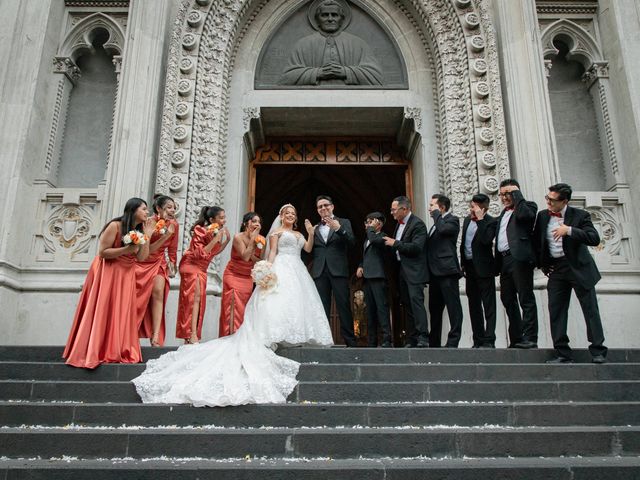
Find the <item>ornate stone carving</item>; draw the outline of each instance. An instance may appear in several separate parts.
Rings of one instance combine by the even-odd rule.
[[[583,81],[591,85],[595,80],[602,78],[609,78],[609,69],[607,61],[598,61],[593,63],[589,69],[583,74]]]
[[[53,60],[54,73],[64,74],[71,82],[75,83],[79,78],[81,74],[80,70],[75,63],[70,57],[64,57],[56,56]]]
[[[243,109],[243,124],[245,131],[248,131],[250,127],[250,123],[252,119],[256,119],[260,118],[260,109],[257,107],[247,107]]]
[[[172,173],[172,158],[174,147],[190,154],[182,167],[190,171],[186,191],[185,219],[187,223],[193,222],[198,205],[219,202],[223,199],[229,101],[229,84],[237,47],[251,22],[265,4],[267,0],[226,0],[222,2],[199,0],[183,0],[179,7],[171,39],[156,191],[167,191]],[[437,79],[436,108],[439,115],[436,121],[439,159],[442,173],[442,188],[452,199],[455,212],[460,213],[465,209],[469,194],[478,191],[479,183],[477,173],[479,167],[490,170],[494,168],[482,164],[477,152],[484,141],[491,147],[482,149],[495,155],[498,179],[507,176],[509,171],[495,37],[487,0],[394,0],[395,4],[415,27],[424,43],[429,56],[433,55],[434,75]],[[193,132],[177,147],[173,138],[179,119],[175,118],[176,98],[185,92],[177,86],[184,80],[195,86],[195,91],[186,93],[182,100],[193,104]],[[487,103],[492,112],[487,129],[476,131],[473,121],[474,106]],[[196,74],[197,82],[187,79],[189,69],[186,57],[195,63],[193,54],[183,49],[184,36],[192,34],[195,40],[193,52],[197,52]],[[475,96],[469,73],[489,84],[489,103]],[[476,13],[479,22],[468,42],[463,29],[473,27],[463,20],[470,13]],[[195,28],[188,25],[187,16],[193,10],[199,10],[205,17],[204,22]]]
[[[51,212],[48,219],[44,238],[51,242],[55,242],[61,247],[65,249],[72,249],[71,255],[80,251],[85,251],[91,239],[90,233],[92,224],[92,217],[91,212],[79,205],[62,205]],[[50,246],[52,253],[56,248],[47,242]]]
[[[414,108],[404,108],[404,118],[410,119],[414,121],[416,130],[420,130],[422,127],[422,115],[421,108],[417,108],[413,107]]]

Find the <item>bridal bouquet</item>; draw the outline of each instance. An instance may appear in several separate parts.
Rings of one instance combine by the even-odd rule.
[[[161,235],[163,235],[167,232],[166,223],[164,219],[159,219],[155,226],[155,232]]]
[[[207,231],[210,233],[213,233],[213,235],[217,235],[220,229],[220,226],[216,223],[212,223],[207,227]]]
[[[272,264],[264,259],[255,263],[251,273],[252,278],[256,284],[263,289],[263,293],[268,293],[274,290],[277,286],[278,281],[276,273],[272,269]]]
[[[140,232],[136,230],[132,230],[123,236],[122,240],[123,244],[127,246],[131,244],[136,245],[144,245],[148,241],[148,237]]]

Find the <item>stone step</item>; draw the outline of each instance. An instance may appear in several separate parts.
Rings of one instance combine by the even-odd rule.
[[[574,381],[476,382],[447,381],[443,382],[300,382],[289,398],[289,402],[361,402],[368,403],[391,402],[465,402],[557,401],[567,402],[594,401],[625,402],[640,401],[640,380],[634,381]],[[55,381],[36,381],[6,380],[0,382],[0,401],[18,400],[96,403],[135,403],[140,401],[132,383],[127,382]]]
[[[26,480],[57,479],[74,480],[90,478],[94,480],[194,480],[317,480],[438,480],[589,480],[600,479],[637,480],[640,476],[640,458],[632,457],[547,458],[435,459],[420,458],[416,459],[297,459],[293,458],[261,459],[226,459],[217,461],[198,459],[176,459],[138,460],[126,459],[80,460],[69,458],[54,460],[0,460],[0,478],[8,480]]]
[[[530,380],[534,381],[621,380],[632,380],[640,378],[640,363],[610,363],[602,365],[586,364],[550,365],[542,363],[494,363],[442,364],[438,363],[422,364],[328,364],[302,364],[298,378],[302,381],[341,381],[345,382],[376,381],[432,381],[436,380],[485,381],[495,380],[506,381],[515,381]],[[60,362],[27,362],[5,361],[0,363],[0,380],[53,380],[128,381],[141,374],[146,364],[112,364],[104,365],[94,370],[80,369],[68,366]]]
[[[305,363],[315,362],[320,363],[471,363],[541,363],[554,356],[554,351],[550,349],[521,350],[517,349],[448,349],[444,348],[430,349],[415,349],[395,348],[391,349],[373,348],[350,348],[336,347],[330,348],[300,347],[279,349],[278,353],[289,358]],[[61,362],[63,346],[0,346],[0,361],[8,361]],[[617,363],[627,362],[640,363],[640,349],[610,349],[607,357],[610,362]],[[175,349],[175,347],[166,347],[160,348],[142,347],[142,353],[145,360],[156,358],[162,354]],[[587,349],[574,350],[575,361],[589,364],[591,357]]]
[[[0,428],[0,442],[3,458],[47,458],[65,456],[83,458],[98,458],[129,457],[138,459],[164,457],[196,457],[208,459],[242,458],[248,455],[252,457],[328,457],[334,459],[394,457],[464,458],[469,457],[489,458],[494,457],[625,456],[640,454],[640,427],[579,427],[467,428],[459,427],[441,428],[317,428],[284,429],[267,427],[258,429],[188,428],[154,429],[122,428],[116,429]]]
[[[83,404],[28,402],[0,402],[0,426],[18,427],[24,425],[35,425],[65,427],[71,425],[94,427],[99,426],[114,427],[122,425],[148,427],[174,425],[178,427],[215,425],[219,427],[242,428],[267,426],[278,427],[337,427],[342,426],[389,427],[408,426],[425,427],[438,425],[451,426],[474,426],[497,425],[507,427],[540,426],[640,426],[640,402],[500,403],[447,403],[409,404],[312,404],[250,405],[220,408],[197,408],[186,405],[107,404],[103,403]]]

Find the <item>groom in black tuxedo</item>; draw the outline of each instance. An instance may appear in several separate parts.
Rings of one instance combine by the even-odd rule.
[[[392,249],[393,254],[399,264],[400,273],[398,287],[402,304],[405,306],[408,318],[407,327],[408,331],[405,347],[414,347],[423,348],[429,346],[428,333],[427,315],[424,303],[424,288],[429,279],[425,246],[427,237],[427,229],[425,223],[411,212],[411,202],[407,196],[399,196],[394,199],[391,205],[391,214],[398,223],[393,238],[385,237],[385,244]]]
[[[348,249],[356,244],[350,220],[333,216],[334,205],[331,198],[325,195],[321,195],[316,198],[316,205],[321,221],[315,228],[312,256],[313,260],[311,274],[323,304],[327,318],[330,318],[331,302],[331,297],[333,293],[341,325],[341,334],[347,347],[356,347],[356,342],[350,305],[348,275],[349,277],[348,258]]]

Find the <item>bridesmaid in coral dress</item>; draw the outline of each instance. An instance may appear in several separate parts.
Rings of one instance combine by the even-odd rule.
[[[260,260],[264,252],[265,240],[259,234],[261,227],[261,218],[256,212],[248,212],[243,217],[240,233],[234,236],[232,247],[231,258],[226,267],[223,276],[223,287],[219,326],[219,337],[233,334],[243,323],[245,307],[253,291],[253,281],[251,277],[251,271],[255,263]]]
[[[178,237],[179,226],[175,219],[175,203],[173,199],[165,195],[156,195],[153,207],[155,214],[152,218],[156,226],[150,239],[149,256],[146,260],[137,263],[138,318],[143,318],[139,331],[139,338],[150,338],[151,347],[164,346],[165,337],[165,307],[169,291],[169,278],[173,278],[176,273]]]
[[[179,270],[181,279],[178,312],[176,327],[176,337],[184,339],[186,343],[198,343],[202,335],[202,326],[206,303],[207,269],[211,260],[225,248],[229,241],[229,231],[223,226],[226,222],[225,212],[221,207],[213,206],[204,206],[201,211],[198,220],[192,228],[192,239],[189,247],[184,253],[180,262]]]
[[[155,222],[151,219],[147,219],[148,211],[146,202],[139,198],[131,198],[126,203],[123,215],[112,220],[105,226],[99,236],[98,254],[93,261],[84,283],[67,343],[63,355],[68,365],[93,369],[103,363],[136,363],[142,361],[138,332],[140,321],[136,308],[136,275],[135,262],[143,260],[149,255],[149,241],[144,241],[134,245],[136,235],[128,235],[131,231],[136,230],[138,239],[153,234]]]

